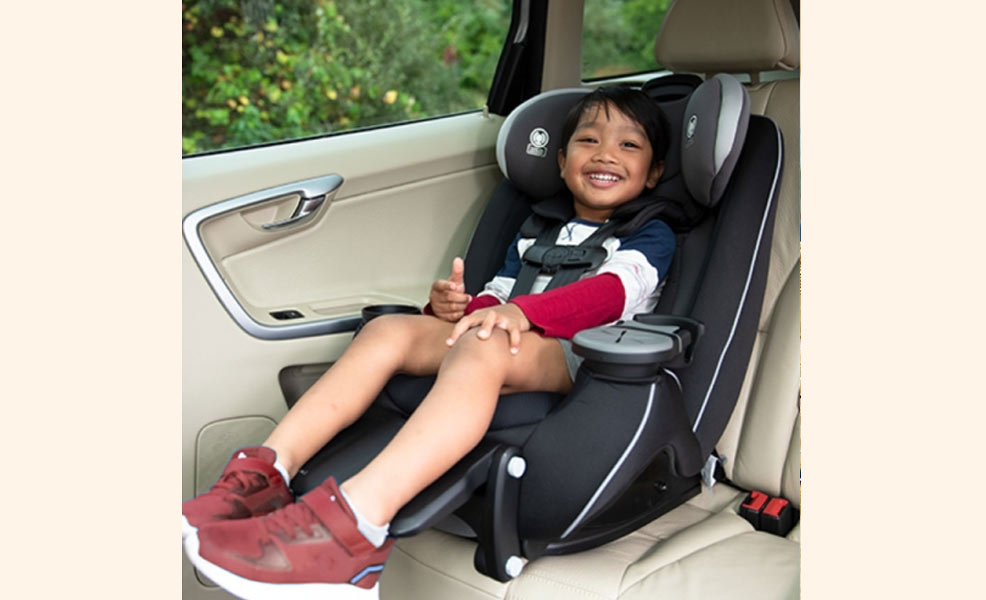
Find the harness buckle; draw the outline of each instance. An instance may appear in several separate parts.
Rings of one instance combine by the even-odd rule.
[[[588,247],[556,245],[548,247],[541,247],[533,246],[525,253],[523,258],[524,262],[538,267],[541,273],[552,275],[563,269],[579,268],[587,270],[595,268],[602,264],[607,255],[605,248],[599,247]]]

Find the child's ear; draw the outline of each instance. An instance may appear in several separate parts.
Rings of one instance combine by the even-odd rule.
[[[664,171],[664,161],[661,161],[652,167],[650,171],[645,185],[649,189],[653,189],[656,185]]]
[[[564,177],[564,171],[566,163],[566,158],[563,150],[559,148],[558,153],[558,163],[560,171],[560,176]]]

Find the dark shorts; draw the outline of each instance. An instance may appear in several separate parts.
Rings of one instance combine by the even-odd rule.
[[[572,381],[574,382],[577,372],[583,360],[584,359],[574,353],[571,340],[559,338],[556,338],[561,345]]]

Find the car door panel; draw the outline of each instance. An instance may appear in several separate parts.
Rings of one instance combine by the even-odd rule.
[[[262,441],[287,409],[277,378],[283,370],[301,365],[323,365],[337,359],[348,344],[361,307],[371,302],[425,303],[432,280],[446,276],[453,257],[464,252],[474,226],[500,176],[493,149],[501,119],[468,114],[304,141],[189,158],[183,161],[183,218],[232,200],[253,197],[256,201],[216,213],[185,232],[182,261],[183,498],[189,498],[211,486],[235,448]],[[339,174],[343,183],[306,222],[270,232],[264,225],[292,218],[304,194],[273,192],[293,183]],[[323,335],[293,334],[265,339],[234,321],[229,306],[238,305],[255,323],[270,329],[323,322],[343,323],[335,333]],[[212,268],[232,299],[226,307],[205,274]],[[270,316],[271,311],[296,309],[303,317],[283,322]],[[197,238],[202,245],[198,263],[191,253]]]

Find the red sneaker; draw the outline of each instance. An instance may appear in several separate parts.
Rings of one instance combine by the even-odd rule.
[[[182,504],[182,535],[183,539],[207,522],[242,519],[265,514],[292,503],[294,499],[281,474],[274,466],[276,455],[272,449],[261,446],[239,449],[233,456],[221,476],[210,490]]]
[[[356,518],[339,491],[335,481],[331,479],[306,494],[295,503],[265,516],[244,520],[208,523],[186,539],[185,549],[193,565],[205,576],[234,595],[250,600],[333,597],[325,594],[345,585],[347,598],[359,591],[349,585],[361,588],[374,598],[376,592],[368,592],[376,584],[394,542],[390,538],[379,548],[374,547],[357,529]]]

